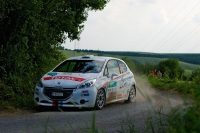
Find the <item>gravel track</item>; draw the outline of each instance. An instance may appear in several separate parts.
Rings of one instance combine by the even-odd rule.
[[[104,131],[110,133],[119,133],[123,131],[121,125],[123,125],[124,131],[129,128],[128,125],[134,125],[134,129],[138,130],[140,132],[145,132],[145,123],[150,113],[154,110],[162,109],[166,113],[170,112],[170,107],[174,107],[179,106],[183,104],[183,100],[181,98],[178,94],[160,91],[157,91],[151,88],[146,84],[143,81],[142,84],[138,83],[138,87],[143,94],[144,95],[148,95],[146,99],[151,99],[151,101],[147,100],[137,91],[137,96],[135,102],[131,103],[118,102],[106,105],[103,109],[95,112],[95,119],[96,128],[100,131]],[[46,108],[41,111],[37,111],[23,114],[0,116],[0,133],[25,133],[58,132],[66,132],[64,133],[73,132],[83,132],[91,130],[92,117],[94,113],[93,111],[84,109],[80,110],[75,108],[62,108],[64,112],[60,112],[57,108]]]

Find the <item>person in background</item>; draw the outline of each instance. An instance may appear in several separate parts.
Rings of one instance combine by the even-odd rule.
[[[157,73],[157,75],[159,79],[162,78],[162,74],[159,70]]]
[[[151,71],[152,76],[156,75],[155,74],[154,70]]]
[[[152,69],[152,73],[151,71],[153,77],[157,75],[156,70],[157,69],[153,70]]]

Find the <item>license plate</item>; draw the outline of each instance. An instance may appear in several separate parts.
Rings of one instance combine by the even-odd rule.
[[[57,92],[52,92],[52,94],[50,95],[55,96],[63,96],[63,93]]]

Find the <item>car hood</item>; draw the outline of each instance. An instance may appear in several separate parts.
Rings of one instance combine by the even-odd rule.
[[[42,77],[42,82],[44,87],[56,87],[60,88],[58,87],[67,88],[74,88],[78,85],[90,79],[93,79],[98,77],[99,73],[72,73],[56,72],[50,72],[46,74]]]

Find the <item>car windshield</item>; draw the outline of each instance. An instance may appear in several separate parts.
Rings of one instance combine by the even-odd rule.
[[[101,72],[103,65],[105,61],[103,60],[66,60],[66,61],[62,63],[53,70],[55,72],[66,72],[81,73],[97,73]]]

